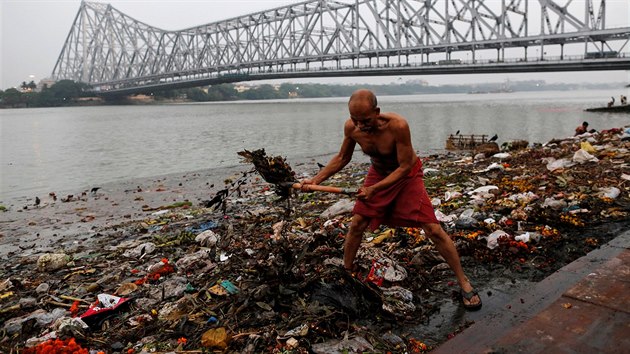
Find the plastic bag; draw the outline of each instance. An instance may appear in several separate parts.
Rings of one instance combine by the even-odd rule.
[[[594,156],[590,154],[586,151],[582,149],[581,149],[577,151],[576,151],[573,157],[573,162],[576,162],[581,164],[587,162],[591,161],[592,162],[597,162],[600,160]]]
[[[562,158],[564,159],[553,160],[549,161],[546,166],[547,169],[552,172],[558,169],[570,167],[574,165],[574,163],[567,159]]]
[[[509,234],[501,230],[497,230],[487,236],[487,246],[489,249],[493,249],[497,247],[498,245],[498,239],[501,237],[509,237]]]
[[[354,206],[354,201],[350,199],[341,199],[326,210],[320,215],[323,218],[328,219],[338,215],[351,212]]]
[[[587,141],[584,141],[580,143],[580,148],[590,154],[592,154],[596,152],[592,145]]]
[[[608,187],[600,189],[599,194],[600,197],[615,199],[620,195],[620,191],[618,188],[614,187]]]
[[[99,314],[104,313],[110,312],[115,310],[125,303],[131,299],[119,297],[107,294],[98,294],[97,297],[98,301],[90,306],[86,312],[79,316],[82,319],[88,319]]]

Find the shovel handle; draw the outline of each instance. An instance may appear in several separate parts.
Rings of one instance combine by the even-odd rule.
[[[310,184],[306,185],[299,183],[293,183],[290,188],[298,189],[306,191],[317,191],[334,193],[341,194],[347,194],[349,195],[357,193],[357,189],[353,188],[343,188],[330,186],[314,185]]]

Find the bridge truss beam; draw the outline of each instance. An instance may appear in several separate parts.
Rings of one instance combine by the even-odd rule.
[[[404,72],[425,73],[464,73],[472,67],[485,72],[517,70],[524,67],[561,72],[563,64],[583,70],[601,70],[592,68],[612,68],[611,59],[620,58],[628,64],[630,27],[606,28],[606,0],[585,0],[581,2],[554,0],[311,0],[300,3],[177,31],[166,31],[143,23],[106,4],[82,2],[53,71],[53,78],[84,82],[101,92],[141,91],[146,88],[191,85],[201,82],[231,82],[267,78],[298,77],[329,76],[334,72],[346,72],[352,75],[369,75],[389,69],[392,75],[399,75],[397,67],[412,67]],[[568,47],[581,58],[566,55]],[[513,61],[532,63],[521,66],[509,63]],[[535,65],[540,61],[551,61],[556,64]],[[591,61],[601,62],[590,66]]]

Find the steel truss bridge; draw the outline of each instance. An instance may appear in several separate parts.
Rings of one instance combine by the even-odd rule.
[[[54,80],[68,79],[89,84],[97,94],[128,94],[233,82],[287,78],[395,75],[412,75],[601,70],[630,70],[630,27],[608,27],[605,19],[610,16],[605,0],[312,0],[176,31],[167,31],[141,22],[104,3],[82,2],[52,73]]]

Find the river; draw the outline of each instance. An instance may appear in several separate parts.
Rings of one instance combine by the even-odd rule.
[[[346,98],[329,98],[217,103],[17,109],[0,110],[0,204],[13,198],[48,194],[52,191],[72,190],[105,183],[189,171],[236,166],[240,160],[236,152],[245,149],[265,148],[269,154],[286,156],[290,162],[317,156],[323,164],[326,156],[336,152],[342,139],[342,125],[347,116]],[[405,116],[409,120],[414,148],[423,156],[443,149],[446,137],[458,130],[463,134],[497,134],[499,143],[517,138],[543,143],[553,138],[571,136],[576,126],[586,119],[593,129],[601,130],[630,124],[629,114],[587,113],[584,108],[605,105],[612,95],[618,100],[620,93],[630,97],[627,88],[623,90],[554,92],[550,91],[485,94],[448,94],[389,96],[379,96],[379,105],[384,112],[393,111]]]

